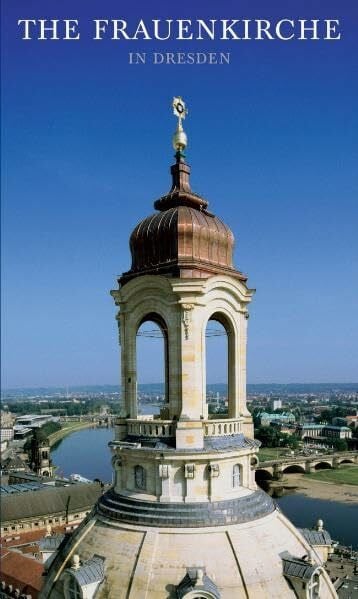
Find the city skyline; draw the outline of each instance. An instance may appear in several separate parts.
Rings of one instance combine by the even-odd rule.
[[[248,274],[248,285],[257,289],[249,312],[248,383],[357,381],[358,327],[356,300],[358,292],[357,192],[356,161],[356,40],[354,34],[354,6],[338,7],[331,0],[323,6],[302,7],[301,18],[341,18],[343,35],[339,42],[254,43],[230,46],[231,65],[211,66],[177,66],[129,65],[127,51],[105,39],[98,45],[87,37],[75,46],[60,42],[22,42],[16,27],[17,18],[40,17],[48,3],[41,0],[30,8],[21,0],[3,10],[3,267],[3,388],[116,383],[119,357],[115,313],[109,291],[116,287],[116,276],[130,268],[129,236],[135,225],[153,211],[153,202],[170,188],[169,166],[174,162],[171,139],[175,126],[170,107],[172,96],[180,94],[186,99],[190,113],[184,125],[189,139],[187,159],[192,168],[192,188],[209,200],[209,209],[230,225],[236,238],[235,266]],[[157,382],[160,368],[152,358],[158,340],[151,341],[140,362],[140,382]],[[157,1],[147,8],[124,3],[120,10],[133,18],[165,15],[165,3]],[[238,15],[238,6],[226,0],[219,8],[208,6],[200,10],[201,18]],[[225,348],[220,337],[210,360],[211,383],[223,381],[219,358]],[[248,17],[265,16],[266,6],[260,1],[253,7],[244,1],[239,12]],[[70,1],[65,0],[52,16],[67,18],[74,16]],[[171,8],[172,16],[194,18],[194,7]],[[283,1],[270,8],[270,17],[288,16]],[[114,2],[106,1],[101,8],[104,15],[119,16]],[[98,15],[98,7],[80,7],[83,21]],[[141,51],[158,48],[153,41],[137,45]],[[216,51],[229,50],[222,42],[216,42]],[[167,49],[178,50],[178,42],[172,40]],[[193,51],[201,51],[201,43],[192,41]]]

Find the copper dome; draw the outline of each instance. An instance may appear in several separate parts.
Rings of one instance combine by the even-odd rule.
[[[155,274],[183,278],[204,278],[221,273],[231,275],[246,281],[246,276],[233,268],[232,258],[234,243],[234,237],[228,226],[207,210],[208,203],[205,199],[191,191],[189,180],[190,168],[179,154],[175,165],[171,167],[173,182],[170,192],[155,202],[154,207],[159,211],[142,220],[135,228],[130,237],[130,247],[132,258],[131,270],[121,276],[120,283],[124,284],[134,277],[145,274]]]

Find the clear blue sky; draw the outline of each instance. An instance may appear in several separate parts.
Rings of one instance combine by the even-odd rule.
[[[153,201],[170,188],[169,167],[172,161],[171,137],[176,124],[169,105],[174,94],[184,96],[191,111],[185,126],[189,137],[188,160],[192,167],[192,187],[210,200],[210,208],[231,226],[236,238],[235,265],[249,275],[249,285],[256,288],[249,324],[248,382],[350,382],[358,380],[357,155],[357,4],[351,0],[305,1],[258,0],[182,3],[100,0],[8,0],[3,2],[3,267],[3,387],[115,383],[120,375],[114,305],[108,291],[116,286],[116,276],[131,266],[127,239],[138,220],[151,213]],[[90,22],[92,18],[126,18],[131,21],[142,18],[340,18],[343,39],[335,42],[309,41],[188,42],[184,43],[91,41]],[[231,65],[216,66],[129,66],[128,51],[231,51]],[[82,39],[78,42],[22,41],[16,23],[19,18],[80,18]],[[151,344],[141,359],[141,382],[156,382],[160,376]],[[223,380],[219,360],[211,359],[210,382]]]

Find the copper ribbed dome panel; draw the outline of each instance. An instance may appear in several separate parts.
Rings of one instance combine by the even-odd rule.
[[[234,238],[230,229],[218,218],[205,212],[200,211],[187,207],[180,207],[178,210],[178,257],[196,260],[231,268],[232,266],[232,257]]]
[[[163,212],[153,214],[142,221],[137,225],[132,234],[130,240],[130,248],[132,256],[132,266],[131,270],[135,272],[157,266],[177,259],[177,241],[176,236],[178,216],[177,208],[173,208]]]
[[[246,280],[245,276],[234,268],[232,260],[234,241],[233,233],[219,218],[207,211],[208,201],[191,191],[189,181],[190,167],[178,157],[178,162],[171,167],[173,182],[170,192],[155,202],[158,212],[147,217],[136,226],[130,238],[130,247],[132,258],[131,270],[121,276],[120,283],[124,284],[132,278],[144,274],[160,274],[165,276],[187,278],[206,278],[215,274],[224,273]]]
[[[137,225],[130,238],[130,246],[132,257],[132,266],[130,271],[123,276],[131,278],[139,274],[158,272],[171,276],[184,277],[206,277],[226,269],[233,270],[232,259],[234,240],[231,230],[217,217],[206,212],[187,206],[176,206],[165,211],[154,214],[146,218]]]

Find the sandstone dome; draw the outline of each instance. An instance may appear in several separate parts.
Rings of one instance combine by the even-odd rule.
[[[299,597],[307,599],[337,597],[320,558],[303,536],[286,518],[264,492],[246,490],[235,506],[216,506],[218,512],[227,524],[209,525],[216,519],[203,504],[192,505],[174,504],[168,506],[117,496],[112,492],[102,497],[94,511],[62,549],[58,558],[61,568],[50,568],[43,596],[53,599],[72,597],[68,592],[70,579],[75,580],[83,593],[86,581],[91,581],[96,590],[95,599],[175,599],[183,597],[187,599],[279,599]],[[93,573],[94,557],[102,565],[102,573]],[[72,567],[73,555],[79,556],[80,564],[77,570]],[[187,526],[188,520],[200,522],[200,511],[203,518],[201,525]],[[172,519],[176,522],[175,527],[167,524]],[[83,598],[95,595],[83,594]]]

